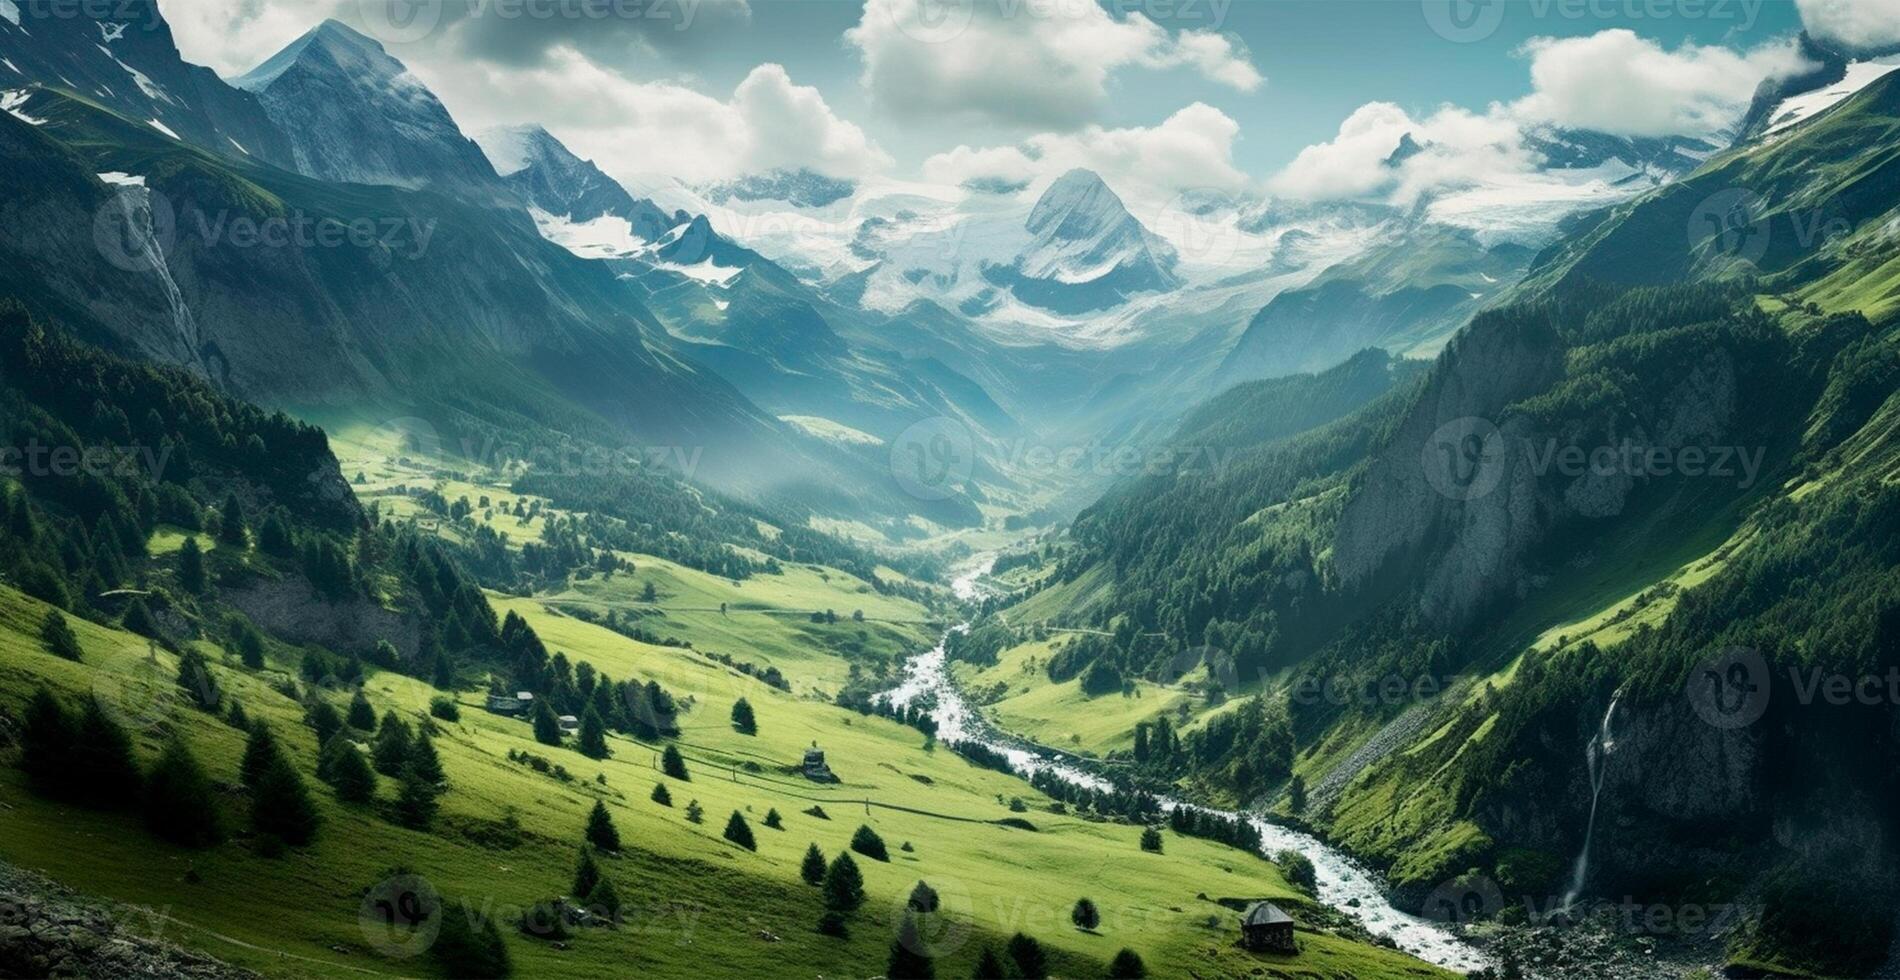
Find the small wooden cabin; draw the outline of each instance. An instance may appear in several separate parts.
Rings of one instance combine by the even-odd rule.
[[[491,693],[486,700],[486,709],[493,713],[504,715],[516,716],[528,714],[534,706],[534,696],[532,692],[521,691],[512,696]]]
[[[1251,904],[1242,915],[1242,947],[1259,952],[1296,953],[1297,949],[1294,938],[1294,920],[1285,912],[1271,902],[1262,901]]]

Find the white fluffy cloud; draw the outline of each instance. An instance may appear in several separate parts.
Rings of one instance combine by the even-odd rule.
[[[1242,91],[1255,91],[1265,80],[1236,41],[1211,29],[1170,32],[1137,12],[1118,19],[1094,2],[1002,2],[987,0],[958,4],[932,0],[868,0],[860,23],[846,32],[845,39],[859,50],[863,63],[862,81],[874,103],[900,117],[947,116],[978,119],[1026,129],[1073,131],[1093,121],[1108,102],[1111,77],[1123,68],[1190,68],[1212,81]]]
[[[837,177],[858,177],[890,168],[892,159],[856,125],[837,116],[816,88],[794,84],[781,65],[756,66],[738,85],[729,99],[720,99],[672,82],[634,82],[570,49],[555,49],[538,65],[516,68],[488,64],[416,65],[413,69],[439,94],[465,129],[473,131],[498,123],[542,122],[572,149],[621,179],[658,172],[700,182],[778,167],[807,167]]]
[[[1793,71],[1802,61],[1792,45],[1779,42],[1739,53],[1726,47],[1685,44],[1671,51],[1626,29],[1612,29],[1577,38],[1535,38],[1524,47],[1531,60],[1534,92],[1516,105],[1518,114],[1529,120],[1630,136],[1702,135],[1732,124],[1746,108],[1758,83],[1764,78]]]
[[[923,165],[923,178],[932,183],[998,188],[1019,188],[1030,197],[1068,170],[1079,167],[1095,171],[1137,211],[1159,207],[1186,190],[1207,189],[1231,192],[1243,189],[1249,180],[1233,163],[1233,147],[1239,133],[1238,123],[1217,109],[1195,102],[1153,127],[1106,128],[1091,125],[1076,133],[1043,133],[1016,145],[980,148],[962,146],[929,158]]]
[[[353,13],[356,5],[337,0],[189,0],[164,3],[160,10],[172,29],[181,54],[189,61],[211,67],[226,78],[250,70],[326,18]]]
[[[1882,48],[1900,43],[1900,0],[1795,0],[1806,28],[1818,38],[1836,42],[1854,49]]]
[[[1448,105],[1418,119],[1392,103],[1370,103],[1353,112],[1332,140],[1308,147],[1267,182],[1274,193],[1309,199],[1378,198],[1407,206],[1426,193],[1518,180],[1535,170],[1540,160],[1523,138],[1528,127],[1578,128],[1631,137],[1711,136],[1740,119],[1761,79],[1797,69],[1802,62],[1792,43],[1777,41],[1745,52],[1686,44],[1671,51],[1621,28],[1573,38],[1531,40],[1521,51],[1529,59],[1533,92],[1512,103],[1493,103],[1481,113]],[[1386,162],[1407,134],[1423,149],[1399,164]]]
[[[1383,197],[1408,205],[1424,192],[1441,187],[1475,182],[1493,175],[1526,171],[1536,163],[1523,144],[1520,126],[1498,106],[1483,115],[1450,105],[1417,120],[1396,104],[1375,101],[1357,109],[1343,122],[1335,139],[1308,147],[1267,183],[1273,194],[1305,199],[1337,199]],[[1397,167],[1386,164],[1407,135],[1421,148]]]

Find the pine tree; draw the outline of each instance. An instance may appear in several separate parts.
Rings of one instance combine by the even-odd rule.
[[[878,861],[889,862],[888,850],[881,837],[867,825],[861,825],[854,834],[850,844],[852,850]]]
[[[690,823],[698,824],[703,822],[703,808],[697,799],[690,799],[685,809],[686,818]]]
[[[202,595],[208,587],[208,582],[203,553],[194,537],[187,537],[179,549],[179,582],[186,591],[194,595]]]
[[[841,853],[828,866],[823,885],[824,900],[828,909],[842,913],[847,913],[856,910],[865,900],[862,873],[849,853]]]
[[[594,859],[591,847],[584,845],[580,849],[580,856],[575,869],[573,883],[570,889],[570,895],[577,899],[583,899],[590,894],[601,879],[600,869]]]
[[[353,695],[348,711],[346,719],[350,727],[366,732],[375,731],[377,724],[377,717],[363,690],[359,688]]]
[[[324,744],[339,730],[344,727],[344,720],[338,711],[326,701],[317,698],[307,709],[305,721],[314,732],[319,745]]]
[[[764,826],[771,829],[783,830],[782,818],[779,813],[775,808],[769,808],[767,813],[763,821]]]
[[[1085,931],[1092,931],[1100,924],[1100,914],[1095,904],[1086,896],[1077,901],[1072,909],[1071,916],[1072,922],[1076,927]]]
[[[188,701],[201,710],[214,711],[221,705],[222,692],[203,655],[195,649],[186,649],[180,658],[176,684],[185,694]]]
[[[425,727],[417,735],[411,746],[407,762],[427,784],[433,787],[440,787],[446,779],[444,770],[431,736]]]
[[[1302,775],[1296,774],[1290,779],[1288,809],[1290,813],[1297,815],[1304,812],[1307,798],[1305,781]]]
[[[121,619],[121,625],[126,631],[149,638],[157,639],[160,635],[158,626],[143,598],[135,598],[127,608]]]
[[[410,756],[412,740],[409,726],[393,710],[386,713],[376,737],[372,751],[375,769],[381,774],[392,777],[399,777]]]
[[[145,781],[144,814],[147,825],[157,836],[187,847],[209,846],[223,839],[222,819],[215,806],[211,784],[204,771],[183,741],[174,737],[153,766]]]
[[[559,747],[563,741],[558,719],[545,699],[538,699],[532,720],[534,736],[542,744]]]
[[[890,980],[934,980],[934,966],[920,935],[915,916],[907,911],[891,947],[885,975]]]
[[[240,764],[240,782],[247,787],[255,788],[261,775],[281,756],[273,734],[268,725],[260,721],[253,724],[250,729],[245,751]]]
[[[123,808],[138,799],[142,778],[134,758],[130,736],[110,715],[95,696],[88,699],[80,720],[69,761],[77,781],[78,798],[89,805],[110,809]]]
[[[622,905],[621,900],[612,881],[603,875],[586,896],[585,904],[588,909],[604,916],[610,921],[619,922]]]
[[[438,652],[434,658],[432,670],[432,685],[440,690],[451,691],[456,688],[456,676],[453,663],[445,653]]]
[[[1019,932],[1013,935],[1006,945],[1007,954],[1016,966],[1016,975],[1027,980],[1044,980],[1047,976],[1047,965],[1046,954],[1038,941]]]
[[[684,781],[691,781],[683,757],[675,745],[668,744],[662,755],[662,770],[667,776]]]
[[[82,650],[78,639],[64,615],[57,609],[49,609],[42,620],[40,635],[41,642],[48,652],[65,659],[77,662],[82,659]]]
[[[506,946],[493,919],[467,903],[458,903],[455,908],[443,903],[436,912],[442,917],[440,931],[430,949],[445,975],[466,980],[499,980],[512,974],[512,965]]]
[[[985,946],[972,975],[973,980],[1004,980],[1006,975],[1002,962],[993,949]]]
[[[656,783],[650,797],[652,801],[663,806],[672,807],[672,802],[670,792],[664,783]]]
[[[731,815],[723,833],[724,838],[750,851],[757,851],[757,845],[752,830],[740,811],[734,810]]]
[[[937,912],[940,906],[940,895],[925,882],[920,880],[916,883],[906,902],[907,908],[919,914],[927,914]]]
[[[377,776],[362,753],[344,732],[339,731],[325,748],[318,775],[332,785],[339,799],[351,803],[367,803],[374,799],[377,785]]]
[[[404,765],[400,771],[395,811],[399,823],[406,827],[420,830],[427,829],[431,824],[437,811],[439,790],[433,783],[428,782],[414,765]]]
[[[1124,948],[1117,953],[1110,963],[1108,977],[1112,980],[1141,980],[1147,976],[1145,965],[1140,956],[1130,949]]]
[[[603,759],[608,757],[610,753],[606,739],[606,726],[599,712],[590,704],[583,715],[579,734],[578,749],[582,754],[595,759]]]
[[[621,840],[610,813],[602,802],[597,800],[589,816],[585,834],[588,843],[597,850],[608,852],[618,852],[621,847]]]
[[[292,846],[305,844],[314,838],[320,818],[301,778],[280,754],[261,774],[253,791],[252,828],[260,834],[274,837]]]
[[[731,722],[734,729],[743,735],[757,735],[756,719],[752,708],[748,701],[742,697],[735,702],[731,710]]]
[[[42,687],[36,690],[25,711],[21,737],[22,749],[21,766],[35,790],[46,795],[63,798],[72,795],[78,775],[70,764],[78,737],[77,725],[48,690]]]
[[[218,540],[222,544],[242,549],[248,544],[248,533],[241,504],[234,492],[228,494],[220,511],[219,531]]]
[[[1158,828],[1151,825],[1143,830],[1140,839],[1141,850],[1156,853],[1161,853],[1163,849],[1163,838]]]
[[[801,866],[801,877],[808,885],[819,886],[824,882],[827,871],[827,865],[822,852],[816,843],[812,843],[805,854]]]
[[[239,654],[244,667],[255,670],[265,667],[265,645],[261,633],[247,620],[234,617],[231,630],[233,643]]]
[[[278,512],[272,511],[260,525],[258,531],[258,548],[269,554],[281,557],[289,557],[295,553],[295,544],[289,526]]]

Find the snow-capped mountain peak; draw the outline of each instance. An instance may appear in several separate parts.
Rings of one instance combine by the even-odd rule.
[[[323,67],[363,80],[377,79],[390,80],[405,74],[407,69],[384,50],[380,43],[334,20],[326,20],[250,71],[229,81],[233,86],[255,92],[265,89],[289,71],[301,65]]]
[[[436,187],[484,198],[501,191],[496,174],[481,151],[464,136],[439,99],[376,41],[332,19],[313,29],[252,70],[230,81],[233,86],[254,93],[291,143],[296,168],[307,175],[334,181]]]
[[[1173,274],[1176,252],[1168,243],[1147,230],[1096,172],[1075,168],[1056,180],[1039,198],[1024,225],[1033,238],[1011,268],[991,275],[993,282],[1011,285],[1019,300],[1056,312],[1077,313],[1118,304],[1132,294],[1173,289],[1178,283]]]
[[[618,254],[638,250],[684,220],[681,216],[669,215],[649,200],[637,199],[592,162],[582,159],[539,124],[497,127],[477,134],[474,138],[504,182],[530,207],[544,236],[584,255]]]

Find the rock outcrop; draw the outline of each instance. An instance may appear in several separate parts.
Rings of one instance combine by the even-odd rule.
[[[0,862],[0,977],[109,977],[121,980],[252,980],[259,975],[182,948],[161,938],[168,921],[152,912],[87,899],[39,875]]]

